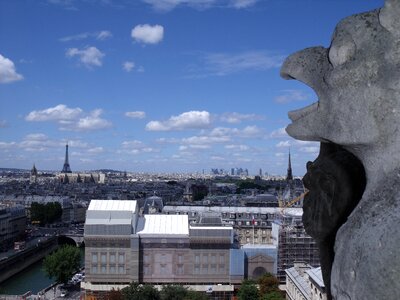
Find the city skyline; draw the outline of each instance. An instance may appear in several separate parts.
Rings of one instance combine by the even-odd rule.
[[[286,174],[289,149],[292,157],[293,176],[301,176],[305,171],[305,162],[316,159],[319,149],[318,143],[294,141],[283,130],[288,124],[287,112],[314,102],[317,98],[312,90],[299,82],[282,80],[279,75],[280,63],[291,53],[315,45],[328,46],[336,23],[344,17],[383,6],[383,0],[359,1],[260,0],[144,0],[135,2],[110,0],[33,0],[0,2],[0,167],[31,168],[34,163],[39,170],[61,170],[64,160],[66,142],[70,147],[69,159],[73,171],[103,168],[144,172],[200,172],[204,169],[241,167],[249,170],[250,174],[257,174],[260,168],[270,174]]]

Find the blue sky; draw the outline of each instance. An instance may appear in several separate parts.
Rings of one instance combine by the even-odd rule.
[[[145,172],[207,172],[212,168],[247,167],[252,175],[260,169],[271,174],[286,174],[287,154],[291,148],[294,174],[301,176],[305,171],[305,163],[316,158],[319,144],[295,141],[285,134],[284,129],[288,124],[287,111],[308,105],[316,100],[314,92],[299,82],[282,80],[279,75],[280,65],[287,55],[307,47],[319,45],[329,47],[331,36],[337,21],[349,15],[383,6],[383,0],[139,0],[132,1],[101,0],[2,0],[0,4],[0,167],[31,168],[34,162],[39,170],[62,170],[66,141],[70,146],[70,162],[72,170],[83,170],[103,168]]]

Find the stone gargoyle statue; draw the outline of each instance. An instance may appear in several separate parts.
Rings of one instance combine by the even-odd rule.
[[[319,47],[308,48],[293,54],[286,59],[280,72],[284,78],[299,80],[314,89],[319,100],[310,106],[288,113],[292,122],[285,130],[296,139],[321,142],[321,153],[317,160],[309,165],[305,181],[311,190],[304,202],[305,226],[323,247],[327,246],[327,268],[322,264],[324,279],[330,292],[328,296],[334,299],[356,300],[396,300],[400,298],[400,216],[400,0],[386,0],[383,8],[347,17],[337,25],[329,48]],[[350,194],[342,193],[340,188],[335,190],[340,194],[328,194],[335,189],[328,184],[338,184],[350,190]],[[347,163],[339,158],[347,152],[351,153],[355,159],[350,157]],[[319,194],[326,196],[325,203],[317,204]],[[336,214],[332,220],[323,219],[330,215],[327,209]],[[358,175],[361,179],[354,185],[353,181]],[[317,185],[318,178],[322,178],[323,185]],[[329,237],[335,240],[329,247]],[[320,169],[319,175],[315,176],[315,169]],[[338,170],[331,170],[332,165],[336,165]],[[341,172],[347,172],[347,176],[340,176]],[[365,190],[362,182],[365,173]],[[353,166],[359,170],[352,173]],[[318,226],[328,226],[324,230]]]

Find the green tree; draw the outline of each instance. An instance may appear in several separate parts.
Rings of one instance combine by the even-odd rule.
[[[242,283],[237,295],[239,300],[254,300],[259,298],[259,292],[257,287],[254,281],[250,280],[244,280]]]
[[[267,293],[262,297],[259,299],[264,300],[285,300],[285,297],[281,291],[274,291]]]
[[[42,225],[46,224],[51,223],[61,218],[62,214],[62,208],[59,202],[51,202],[44,204],[33,202],[30,209],[31,215],[31,220],[34,221],[39,221]]]
[[[149,284],[142,285],[136,282],[133,282],[127,287],[121,290],[123,297],[124,300],[160,300],[160,294],[157,289],[153,286]]]
[[[105,300],[124,300],[124,298],[122,293],[119,289],[117,290],[113,289],[109,292],[108,292],[105,298],[107,299]]]
[[[204,199],[208,194],[208,187],[204,184],[193,184],[191,187],[194,201],[200,201]]]
[[[180,285],[164,285],[162,288],[161,292],[160,292],[162,300],[180,300],[184,299],[187,295],[188,294],[188,290],[184,287]]]
[[[182,299],[186,300],[209,300],[209,298],[205,293],[191,290],[188,290],[186,295],[185,298]]]
[[[278,291],[279,293],[279,286],[280,282],[279,281],[276,277],[269,273],[267,273],[262,276],[262,277],[258,279],[259,288],[261,296],[271,292]]]
[[[72,277],[75,272],[79,270],[81,257],[80,256],[80,252],[78,248],[70,245],[66,245],[57,250],[57,251],[46,257],[43,263],[44,269],[49,278],[54,278],[57,282],[61,283],[65,283]]]

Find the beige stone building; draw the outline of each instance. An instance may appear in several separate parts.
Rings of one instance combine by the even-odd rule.
[[[150,283],[157,285],[168,283],[179,283],[196,290],[224,295],[228,295],[234,291],[235,285],[240,283],[244,277],[244,251],[239,249],[233,249],[234,239],[233,226],[210,226],[189,224],[188,215],[147,215],[139,216],[136,201],[104,200],[92,200],[87,211],[84,236],[86,247],[85,255],[86,277],[82,285],[87,295],[93,295],[113,289],[121,289],[131,282]]]
[[[86,273],[85,282],[81,284],[85,290],[94,291],[105,291],[124,287],[131,282],[139,280],[139,237],[136,233],[137,213],[137,205],[136,201],[119,201],[92,200],[87,211],[84,234],[85,248],[85,265]]]

